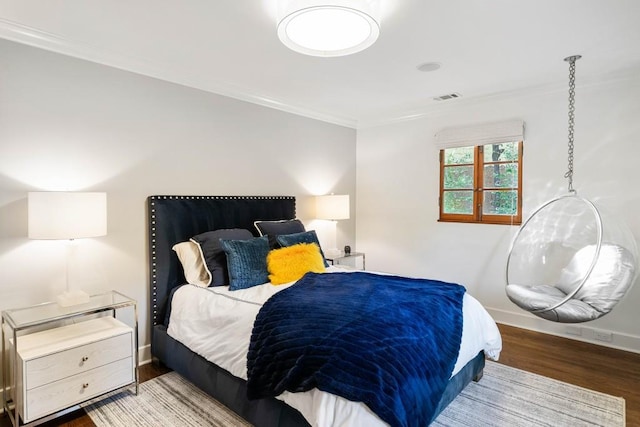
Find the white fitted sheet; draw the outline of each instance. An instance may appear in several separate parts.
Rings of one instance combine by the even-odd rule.
[[[268,284],[230,292],[227,287],[205,288],[193,285],[184,286],[176,291],[173,298],[168,334],[195,352],[239,378],[247,379],[246,359],[254,320],[262,305],[274,294],[292,285],[292,283],[278,286]],[[332,394],[314,389],[303,393],[286,392],[277,397],[301,412],[312,426],[322,427],[387,426],[367,406],[359,402],[353,402]],[[463,299],[463,328],[460,352],[452,374],[453,376],[482,350],[490,359],[497,360],[503,344],[496,324],[479,302],[466,293]],[[328,267],[327,272],[346,271],[338,267]]]

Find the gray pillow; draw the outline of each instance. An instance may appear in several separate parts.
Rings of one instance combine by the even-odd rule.
[[[206,267],[209,272],[211,279],[209,286],[222,286],[230,284],[226,256],[219,239],[239,240],[250,239],[254,237],[250,231],[245,229],[220,229],[199,234],[189,239],[198,245]]]
[[[261,236],[267,236],[268,238],[270,248],[274,249],[280,247],[276,240],[277,235],[284,235],[302,232],[306,231],[301,221],[297,219],[292,220],[268,221],[255,221],[254,224]]]

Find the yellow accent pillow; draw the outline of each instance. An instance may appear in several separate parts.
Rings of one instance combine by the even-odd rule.
[[[278,249],[272,250],[267,254],[267,264],[270,282],[274,285],[279,285],[291,282],[299,279],[308,272],[312,272],[321,273],[325,271],[324,261],[317,244],[311,243],[302,243]]]

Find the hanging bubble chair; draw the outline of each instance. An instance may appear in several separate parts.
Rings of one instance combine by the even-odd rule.
[[[573,56],[565,59],[570,64],[569,129],[569,170],[565,176],[569,179],[569,194],[549,201],[537,209],[523,224],[513,239],[506,266],[506,293],[510,300],[521,308],[547,320],[566,323],[578,323],[596,319],[610,312],[632,286],[638,273],[638,251],[634,237],[624,223],[618,222],[607,212],[598,208],[590,201],[578,196],[572,186],[573,168],[573,127],[575,62],[581,56]]]

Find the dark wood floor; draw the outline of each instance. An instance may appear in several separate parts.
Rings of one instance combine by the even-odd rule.
[[[499,325],[503,340],[503,351],[500,359],[500,363],[612,395],[622,397],[626,400],[627,426],[640,426],[640,354],[623,351],[503,325]],[[82,427],[95,426],[90,418],[81,410],[41,425],[46,426],[59,426]],[[148,364],[140,367],[140,378],[142,382],[167,372],[165,369]],[[0,427],[10,427],[11,423],[6,415],[0,418]]]
[[[627,426],[640,426],[640,354],[623,351],[503,325],[499,325],[503,340],[503,351],[500,358],[500,362],[510,366],[615,396],[623,397],[626,402],[626,418]]]

